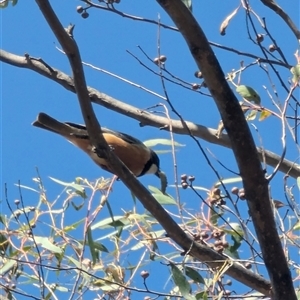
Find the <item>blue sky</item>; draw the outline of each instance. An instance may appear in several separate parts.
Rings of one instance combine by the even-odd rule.
[[[82,118],[76,95],[66,90],[57,84],[31,71],[17,68],[1,63],[1,131],[2,199],[4,199],[4,184],[7,184],[8,198],[11,203],[20,197],[15,184],[19,181],[24,185],[36,188],[36,184],[31,179],[37,176],[37,167],[46,188],[49,201],[53,200],[62,192],[63,188],[49,179],[49,176],[71,183],[78,175],[91,181],[102,176],[109,177],[110,175],[96,166],[87,156],[62,138],[31,126],[38,113],[44,112],[60,120],[82,123]],[[80,1],[52,1],[53,7],[65,28],[71,23],[76,25],[74,35],[80,49],[83,61],[116,74],[163,95],[160,79],[143,68],[126,50],[133,53],[149,66],[153,67],[137,47],[139,45],[152,58],[157,57],[157,26],[150,24],[131,20],[103,11],[91,10],[89,19],[83,19],[75,10]],[[0,11],[1,17],[1,47],[5,50],[21,56],[27,53],[32,57],[41,58],[50,65],[70,75],[70,69],[67,59],[56,47],[61,48],[48,26],[34,1],[19,1],[18,5]],[[243,51],[261,55],[249,40],[245,30],[245,15],[242,9],[232,21],[224,37],[218,33],[220,25],[226,16],[238,6],[238,1],[193,1],[193,12],[206,33],[209,40]],[[168,94],[172,102],[186,120],[216,128],[220,118],[212,99],[167,83]],[[85,73],[88,85],[115,98],[143,109],[156,105],[162,100],[112,77],[85,67]],[[194,73],[197,69],[182,37],[174,31],[160,29],[161,53],[167,56],[167,69],[190,83],[197,82]],[[192,174],[196,176],[195,185],[210,188],[217,179],[192,140],[183,136],[175,135],[175,140],[185,145],[176,152],[178,174]],[[142,140],[154,138],[170,138],[169,133],[149,127],[140,128],[136,121],[108,110],[104,107],[94,106],[97,115],[102,126],[131,134]],[[281,47],[291,65],[296,64],[294,54],[298,46],[295,38],[281,19],[260,4],[254,4],[261,16],[266,17],[268,27]],[[130,14],[156,20],[160,16],[161,23],[173,25],[170,19],[154,1],[148,1],[143,6],[137,1],[123,1],[116,7]],[[280,122],[272,117],[263,122],[252,122],[258,129],[265,148],[281,154]],[[247,70],[242,76],[242,83],[254,87],[262,97],[262,105],[274,109],[262,84],[271,90],[271,86],[261,71],[255,67]],[[133,203],[130,193],[121,182],[117,182],[109,201],[116,215],[132,209]],[[254,60],[214,48],[225,73],[238,68],[241,60],[246,64]],[[210,151],[231,170],[238,171],[230,150],[201,142],[202,146]],[[168,177],[170,184],[174,182],[172,154],[161,154],[161,165]],[[299,3],[294,0],[287,5],[284,0],[279,2],[295,22],[299,25]],[[187,191],[181,191],[181,201],[194,212],[199,209],[199,200]],[[271,190],[275,199],[283,199],[283,174],[278,173]],[[37,194],[23,189],[22,194],[25,205],[37,206],[39,198]],[[287,153],[287,158],[293,161],[298,159],[298,153],[294,146],[288,132],[287,140],[290,144]],[[220,166],[211,155],[210,158],[222,177],[226,178],[234,176]],[[146,176],[140,179],[146,185],[159,186],[159,181],[153,176]],[[281,100],[285,99],[286,95],[277,80],[273,79]],[[287,69],[279,69],[286,84],[291,74]],[[1,213],[10,215],[4,200]],[[258,134],[251,126],[255,139],[259,142]],[[108,215],[106,208],[100,217],[105,219]],[[247,211],[246,203],[240,203],[242,210]],[[169,187],[169,193],[175,197],[175,191]],[[144,209],[138,204],[138,209],[141,213]]]

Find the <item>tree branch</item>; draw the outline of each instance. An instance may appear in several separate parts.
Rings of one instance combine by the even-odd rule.
[[[94,88],[88,87],[89,98],[95,103],[122,114],[137,120],[141,123],[141,127],[147,125],[160,128],[164,130],[169,130],[165,125],[170,123],[167,118],[159,116],[143,111],[136,107],[132,106],[100,92]],[[68,90],[75,93],[74,81],[71,77],[61,71],[50,66],[41,59],[32,58],[27,54],[24,56],[19,56],[0,49],[0,61],[18,67],[32,70],[56,82]],[[186,122],[190,130],[195,137],[198,137],[208,142],[229,148],[231,148],[231,144],[227,134],[222,134],[219,139],[216,136],[217,130],[190,122]],[[285,158],[279,168],[280,171],[294,178],[300,177],[300,165],[297,164],[286,159]],[[264,155],[268,166],[276,167],[281,158],[280,156],[270,151],[257,147],[257,151],[262,162]],[[174,133],[187,135],[189,134],[180,121],[172,120],[172,129]]]
[[[289,16],[275,1],[271,0],[261,0],[261,1],[264,5],[268,7],[280,16],[286,23],[292,31],[298,40],[300,40],[300,32],[297,27]]]
[[[202,72],[205,81],[215,101],[221,115],[226,130],[230,139],[232,147],[242,178],[248,205],[255,229],[262,251],[263,258],[272,283],[272,291],[275,300],[289,299],[294,300],[296,297],[291,275],[281,244],[276,228],[274,217],[272,210],[268,187],[268,182],[265,177],[250,130],[238,101],[225,79],[224,74],[214,53],[211,48],[205,35],[196,20],[186,6],[181,0],[157,0],[172,19],[184,38],[197,65]]]
[[[89,0],[83,0],[86,4],[92,7],[99,9],[122,16],[123,18],[127,18],[136,21],[153,24],[161,27],[167,29],[178,32],[178,28],[164,24],[155,20],[152,20],[141,17],[128,14],[125,13],[114,8],[97,4]],[[278,60],[272,60],[257,56],[257,55],[245,52],[213,42],[209,42],[210,45],[227,51],[235,53],[239,55],[253,58],[261,63],[268,63],[270,64],[282,66],[289,69],[294,66],[290,65],[289,65],[282,61]]]
[[[212,267],[222,266],[224,261],[228,258],[217,253],[207,247],[194,242],[178,225],[155,199],[149,192],[115,156],[108,148],[106,143],[101,133],[101,129],[98,123],[92,108],[85,82],[79,51],[75,42],[64,30],[47,0],[36,0],[47,21],[58,39],[62,47],[67,54],[73,73],[75,90],[76,90],[91,141],[92,145],[97,145],[97,150],[103,150],[112,168],[125,184],[135,195],[140,200],[144,206],[158,221],[166,231],[168,235],[186,251],[190,251],[197,259],[206,263]],[[269,282],[247,270],[238,263],[235,263],[228,269],[227,273],[237,280],[262,293],[268,296],[270,287]],[[56,70],[50,70],[48,66],[44,66],[47,72],[56,73]]]

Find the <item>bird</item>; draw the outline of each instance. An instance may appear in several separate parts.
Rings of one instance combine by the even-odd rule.
[[[101,129],[103,136],[110,148],[135,176],[138,177],[148,174],[154,174],[160,178],[161,171],[160,170],[160,162],[159,158],[155,152],[144,144],[139,140],[125,133],[120,132],[101,127]],[[96,154],[95,147],[91,145],[86,126],[69,122],[61,122],[44,113],[40,112],[32,125],[55,133],[60,135],[89,155],[94,162],[103,169],[111,173],[113,173],[105,159],[100,157]]]

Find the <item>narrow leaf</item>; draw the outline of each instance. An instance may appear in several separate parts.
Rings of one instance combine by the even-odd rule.
[[[70,225],[64,227],[64,232],[66,233],[72,230],[74,230],[86,220],[83,219]]]
[[[64,186],[73,188],[73,189],[79,193],[79,195],[83,197],[84,198],[86,198],[87,197],[85,193],[85,190],[83,186],[75,183],[73,182],[64,182],[60,180],[56,179],[52,177],[49,177],[50,179],[59,184]]]
[[[93,265],[95,265],[98,260],[98,256],[96,250],[94,246],[94,241],[92,235],[91,227],[89,226],[87,229],[87,243],[90,249],[91,257],[92,257]]]
[[[270,116],[271,116],[271,112],[267,111],[268,110],[263,110],[260,115],[259,120],[259,121],[263,121],[264,120]]]
[[[56,284],[55,286],[56,290],[60,291],[61,292],[69,292],[69,289],[63,286],[59,285]]]
[[[107,229],[107,228],[123,226],[131,224],[127,217],[121,216],[114,216],[114,220],[110,217],[102,220],[95,224],[91,226],[92,231],[93,230],[97,228],[100,229]]]
[[[84,264],[81,263],[77,260],[70,256],[66,256],[66,258],[68,258],[79,270],[82,269],[86,271],[87,271],[87,270]]]
[[[16,262],[13,258],[11,261],[11,259],[7,259],[7,260],[0,268],[0,274],[4,274],[10,270],[15,266]]]
[[[168,139],[151,139],[143,142],[146,146],[151,148],[156,146],[158,145],[171,146],[172,144],[172,140]],[[186,146],[175,141],[173,141],[174,146],[179,147],[181,147]]]
[[[255,102],[254,103],[259,105],[261,103],[261,99],[259,95],[254,89],[249,86],[243,85],[241,85],[236,88],[237,93],[238,93],[244,98],[249,101]]]
[[[250,111],[250,112],[246,117],[247,122],[248,121],[252,121],[255,120],[255,119],[257,115],[257,111],[254,110]]]
[[[15,186],[26,189],[33,191],[34,192],[39,193],[41,192],[37,190],[30,187],[19,184],[15,184]]]
[[[226,34],[226,30],[228,26],[230,21],[231,21],[238,11],[240,7],[239,5],[230,15],[228,15],[222,23],[220,27],[220,33],[221,35],[225,35]]]
[[[229,223],[230,227],[230,229],[224,229],[226,228],[222,229],[227,233],[231,235],[232,235],[236,236],[242,240],[244,236],[244,233],[239,223]]]
[[[222,212],[218,213],[217,210],[217,208],[213,208],[215,209],[210,209],[210,219],[209,219],[212,224],[212,225],[216,226],[218,225],[218,221],[220,217],[223,213]]]
[[[50,241],[47,237],[36,236],[34,237],[37,244],[41,244],[42,247],[54,253],[62,253],[63,250],[59,247],[55,245],[51,242]]]
[[[292,230],[296,231],[294,230],[298,231],[300,228],[300,221],[299,221],[293,226]]]
[[[203,291],[196,294],[196,299],[199,300],[208,300],[208,296],[206,291]]]
[[[172,263],[170,263],[172,274],[173,279],[176,286],[178,286],[180,292],[185,299],[195,299],[195,298],[191,296],[190,291],[191,293],[191,287],[185,276],[184,276],[182,272],[177,266]]]
[[[197,271],[190,267],[185,267],[185,274],[195,282],[203,284],[205,284],[205,282],[203,278]]]
[[[240,177],[234,177],[232,178],[222,179],[221,181],[217,181],[214,186],[215,187],[220,187],[222,182],[224,185],[229,184],[240,182],[242,181],[242,178]]]
[[[182,0],[182,2],[186,5],[188,9],[192,12],[192,1],[190,0]]]
[[[292,81],[295,83],[297,83],[299,81],[300,77],[300,64],[297,64],[297,65],[291,68],[290,70],[293,75]]]
[[[162,205],[176,205],[176,203],[175,199],[167,195],[165,195],[161,193],[159,194],[152,194],[153,197]]]
[[[6,8],[8,5],[8,0],[4,0],[0,1],[0,8]]]

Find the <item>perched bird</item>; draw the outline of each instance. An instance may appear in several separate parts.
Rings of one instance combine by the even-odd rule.
[[[139,140],[129,135],[102,127],[103,136],[112,150],[134,175],[138,177],[147,174],[154,174],[160,178],[159,158],[156,153],[145,145]],[[32,123],[32,125],[41,128],[54,132],[62,136],[88,154],[92,158],[95,163],[105,170],[113,173],[109,168],[105,159],[98,156],[95,152],[94,148],[90,143],[88,133],[85,126],[68,122],[64,123],[60,122],[44,113],[40,113],[37,117],[37,120]]]

